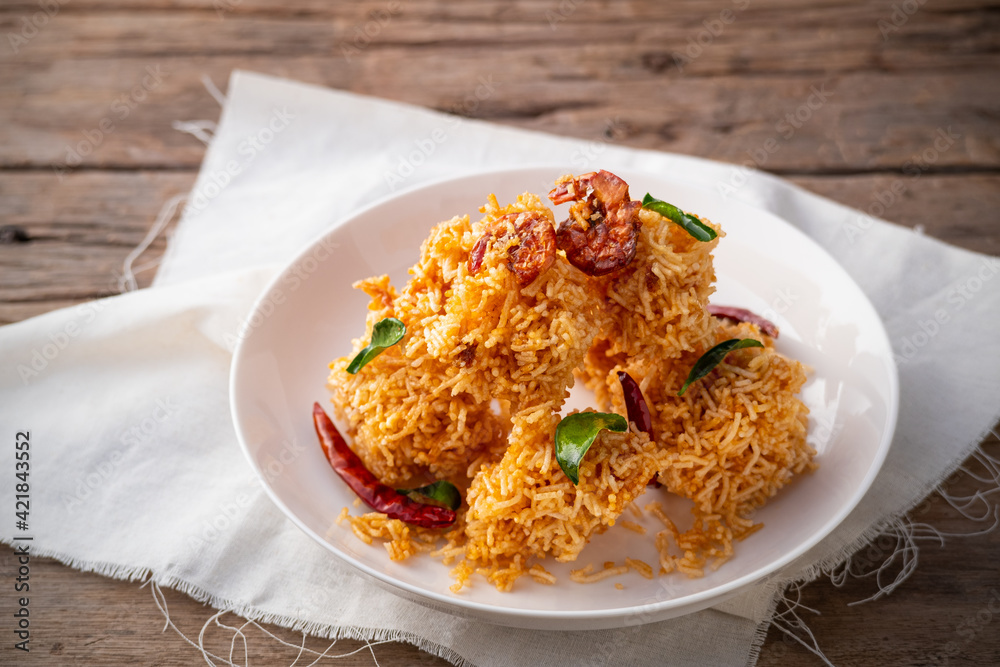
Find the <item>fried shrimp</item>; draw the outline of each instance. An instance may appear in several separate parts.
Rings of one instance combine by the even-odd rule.
[[[556,255],[556,233],[551,219],[539,211],[525,211],[504,215],[494,222],[482,235],[476,243],[470,255],[468,268],[471,275],[477,274],[482,266],[483,260],[491,244],[497,243],[505,245],[508,258],[507,268],[515,274],[519,286],[523,287],[530,284],[542,273],[552,265]]]
[[[492,397],[486,382],[470,382],[462,371],[463,349],[448,345],[446,353],[435,355],[428,352],[433,337],[430,325],[441,318],[447,292],[458,277],[463,254],[462,238],[472,230],[468,217],[454,219],[437,226],[423,245],[420,259],[404,289],[399,293],[390,283],[388,276],[374,277],[354,284],[371,298],[364,336],[355,341],[353,355],[369,340],[375,323],[386,317],[397,317],[407,325],[406,339],[386,351],[355,375],[345,370],[352,357],[339,358],[331,364],[328,384],[337,417],[345,424],[355,450],[370,471],[382,482],[399,487],[414,480],[435,479],[462,480],[473,461],[497,459],[503,454],[504,424],[491,409]],[[429,389],[420,383],[428,375],[439,380]]]
[[[603,170],[574,177],[570,175],[562,177],[548,195],[554,204],[573,202],[567,219],[560,224],[556,233],[556,242],[559,249],[565,250],[569,262],[590,276],[602,276],[627,266],[635,256],[637,235],[642,223],[639,217],[640,202],[631,200],[627,183],[612,173]]]
[[[593,454],[581,464],[579,484],[573,484],[560,469],[552,453],[552,441],[560,416],[542,407],[523,411],[514,416],[509,447],[501,461],[481,470],[471,484],[468,494],[466,559],[501,590],[510,590],[516,579],[528,573],[532,559],[550,555],[560,562],[574,561],[590,539],[613,525],[628,505],[645,490],[646,482],[668,463],[668,455],[644,433],[601,433],[593,447]]]

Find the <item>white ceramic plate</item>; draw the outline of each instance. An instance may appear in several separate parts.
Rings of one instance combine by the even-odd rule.
[[[564,629],[606,628],[650,622],[696,611],[718,602],[781,567],[821,540],[854,508],[877,474],[891,442],[898,406],[897,376],[887,335],[872,305],[839,265],[809,238],[772,214],[646,174],[621,172],[636,199],[646,192],[720,223],[727,234],[716,249],[717,291],[712,303],[746,307],[776,322],[781,330],[778,349],[814,368],[802,395],[811,410],[809,441],[818,451],[818,470],[793,482],[756,514],[765,527],[737,545],[734,558],[699,580],[676,574],[649,581],[634,573],[583,586],[568,579],[570,568],[629,556],[656,563],[651,536],[642,536],[617,526],[592,541],[575,564],[544,563],[560,580],[555,586],[541,585],[524,576],[510,593],[499,593],[481,577],[459,595],[451,594],[449,568],[426,556],[392,563],[383,547],[366,545],[334,520],[344,506],[353,508],[354,495],[327,465],[313,430],[310,411],[315,400],[328,406],[327,363],[351,352],[351,339],[363,333],[368,297],[349,286],[356,280],[385,273],[401,288],[430,227],[459,213],[478,217],[478,209],[492,191],[503,204],[525,191],[544,193],[557,176],[573,170],[554,167],[477,174],[421,187],[380,202],[339,223],[303,251],[270,285],[255,305],[249,333],[235,351],[231,377],[231,410],[240,442],[272,499],[297,525],[336,556],[401,595],[433,607],[502,624],[531,628]],[[649,490],[639,501],[669,498],[663,490]],[[587,395],[574,389],[573,403],[587,405]],[[684,521],[684,501],[668,503]],[[304,447],[304,453],[289,458],[290,442]]]

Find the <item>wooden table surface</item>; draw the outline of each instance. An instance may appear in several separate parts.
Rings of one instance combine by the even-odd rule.
[[[224,89],[231,69],[242,68],[594,142],[665,150],[760,167],[820,194],[964,248],[1000,255],[1000,2],[984,0],[768,0],[586,1],[448,3],[444,0],[382,0],[333,3],[320,0],[4,0],[0,10],[0,321],[5,324],[116,292],[123,259],[141,242],[165,200],[192,187],[205,147],[193,136],[173,129],[173,121],[216,120],[220,108],[202,80]],[[800,611],[833,664],[973,665],[1000,664],[1000,534],[920,541],[919,567],[893,594],[851,607],[877,590],[872,578],[849,580],[838,588],[824,578],[802,588],[802,603],[821,613]],[[32,652],[14,653],[9,627],[15,559],[8,547],[0,550],[2,664],[198,665],[202,656],[165,623],[149,588],[81,572],[38,558],[32,568]],[[914,511],[914,519],[948,533],[971,533],[992,524],[962,517],[936,494]],[[214,611],[174,591],[163,591],[171,618],[181,632],[194,640]],[[771,629],[758,664],[822,664],[798,644]],[[297,652],[254,628],[247,632],[247,654],[252,664],[291,664]],[[380,665],[445,664],[407,644],[389,643],[371,648]],[[361,652],[328,664],[371,665],[374,657],[362,642],[340,641],[333,653]],[[140,285],[148,285],[166,243],[162,236],[138,260]],[[212,624],[205,646],[228,657],[231,633]],[[947,486],[957,496],[989,487],[962,474]],[[880,564],[895,544],[886,538],[862,556]],[[265,629],[298,646],[302,635],[268,625]],[[484,78],[496,91],[480,100],[473,94]],[[321,650],[329,642],[309,637],[307,646]],[[986,450],[998,453],[997,437],[991,435]],[[247,662],[240,642],[234,661]]]

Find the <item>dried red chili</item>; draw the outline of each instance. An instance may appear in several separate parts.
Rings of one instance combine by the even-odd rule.
[[[621,384],[628,417],[629,421],[634,423],[639,430],[652,436],[652,421],[650,411],[637,382],[627,373],[623,371],[618,371],[618,378]]]
[[[710,314],[716,317],[724,318],[739,322],[745,322],[757,325],[762,332],[772,338],[778,338],[779,330],[775,324],[751,311],[743,308],[724,306],[717,306],[709,304],[707,309]]]
[[[626,409],[629,421],[635,423],[638,429],[646,433],[652,438],[652,420],[650,411],[638,384],[629,374],[623,371],[618,371],[618,378],[622,387]],[[663,485],[654,477],[648,482],[648,486],[659,488]]]
[[[320,404],[315,402],[313,412],[315,429],[326,457],[333,469],[361,499],[376,511],[384,513],[390,518],[426,528],[441,528],[450,526],[456,521],[456,513],[452,509],[417,502],[378,480],[364,465],[360,458],[352,451]]]

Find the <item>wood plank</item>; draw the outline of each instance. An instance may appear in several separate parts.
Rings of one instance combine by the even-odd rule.
[[[60,307],[116,293],[124,259],[143,239],[163,205],[171,196],[185,192],[194,184],[195,172],[122,172],[84,171],[61,178],[47,172],[7,172],[0,181],[0,219],[24,232],[27,242],[0,246],[0,323],[13,322]],[[876,175],[800,177],[790,179],[805,188],[861,210],[879,213],[874,204],[895,198],[882,217],[909,227],[921,226],[923,233],[971,250],[1000,254],[1000,238],[995,234],[983,234],[983,225],[995,219],[1000,206],[1000,175]],[[136,267],[156,261],[166,247],[166,232],[136,261]],[[136,275],[140,286],[148,285],[154,272],[150,270]]]
[[[27,243],[0,246],[0,273],[7,276],[0,287],[0,323],[16,321],[60,307],[115,293],[124,257],[142,240],[164,202],[172,196],[187,191],[194,182],[195,172],[177,173],[79,172],[62,179],[44,172],[12,173],[0,181],[0,219],[27,235]],[[1000,205],[1000,175],[862,175],[823,177],[795,177],[790,180],[810,190],[872,214],[881,212],[880,202],[895,200],[882,216],[905,226],[918,227],[931,236],[974,251],[1000,254],[1000,239],[982,232],[983,221],[993,220]],[[136,263],[137,267],[156,259],[165,247],[165,236],[158,239]],[[139,286],[150,283],[152,272],[139,273]]]
[[[196,173],[82,172],[61,178],[46,172],[6,173],[0,181],[0,218],[5,226],[18,230],[19,242],[0,245],[0,323],[12,322],[50,310],[117,293],[125,259],[134,248],[142,242],[164,203],[174,195],[186,192],[193,184]],[[134,263],[135,269],[154,261],[164,252],[171,224]],[[135,274],[140,287],[151,283],[155,270],[148,269]]]
[[[75,298],[47,298],[43,300],[29,301],[0,301],[0,325],[10,324],[38,316],[57,309],[75,306],[92,300],[98,297],[89,293]]]
[[[201,146],[171,129],[174,119],[216,118],[219,110],[200,84],[202,72],[224,87],[230,70],[240,67],[546,131],[600,137],[612,122],[626,144],[736,161],[747,160],[746,151],[776,139],[782,146],[765,167],[782,171],[887,169],[912,157],[904,151],[924,148],[928,127],[953,127],[963,138],[933,168],[997,168],[1000,90],[976,84],[998,65],[996,12],[924,5],[896,32],[883,36],[876,25],[898,6],[887,1],[859,7],[848,2],[755,2],[712,35],[715,16],[735,3],[632,4],[608,17],[604,3],[563,3],[556,6],[487,4],[475,9],[434,2],[374,3],[319,5],[311,1],[261,15],[265,5],[232,0],[233,11],[209,21],[218,0],[208,3],[158,3],[161,8],[189,6],[197,9],[111,11],[118,3],[67,4],[11,56],[18,66],[0,72],[0,166],[192,168],[198,164]],[[497,93],[471,109],[466,102],[482,76],[497,81]],[[17,33],[30,5],[0,11],[0,28]],[[830,91],[829,103],[823,103],[813,90]],[[692,61],[678,68],[674,53]]]
[[[973,174],[932,176],[917,174],[885,174],[841,177],[793,177],[789,180],[811,191],[852,207],[874,217],[879,217],[904,226],[914,228],[931,237],[973,251],[1000,256],[999,212],[1000,208],[1000,175]]]
[[[27,656],[15,650],[11,640],[0,643],[0,663],[7,665],[156,665],[160,667],[186,667],[205,663],[200,651],[182,638],[178,630],[196,644],[203,626],[217,611],[175,590],[163,589],[163,602],[176,629],[165,627],[165,617],[156,604],[150,587],[71,569],[52,559],[35,557],[30,562],[31,651]],[[394,642],[374,644],[370,650],[365,642],[345,639],[337,642],[327,655],[344,657],[320,660],[317,664],[350,667],[371,667],[375,662],[387,666],[404,664],[419,667],[441,667],[451,663],[419,651],[412,645]],[[236,664],[288,665],[293,663],[303,642],[303,634],[267,623],[263,627],[279,639],[269,637],[261,630],[251,627],[245,629],[249,658],[248,664],[240,641],[235,642],[233,658]],[[229,658],[233,633],[213,624],[206,628],[204,648],[220,658],[214,664]],[[0,544],[0,571],[5,581],[12,581],[18,564],[11,548]],[[14,613],[15,596],[0,595],[0,614],[9,619]],[[332,641],[308,636],[304,642],[307,649],[322,653]],[[244,622],[234,614],[219,619],[222,624],[239,627]],[[308,665],[317,657],[304,654],[297,664]]]
[[[24,228],[32,241],[57,241],[134,246],[141,240],[165,201],[174,195],[185,193],[193,186],[196,175],[195,171],[173,172],[120,172],[86,171],[70,174],[63,178],[46,171],[7,172],[0,181],[0,214],[5,225],[15,225]]]
[[[44,62],[67,57],[89,58],[162,55],[224,55],[261,52],[279,56],[330,53],[330,46],[377,50],[389,46],[415,48],[463,47],[473,49],[549,47],[549,61],[557,67],[591,51],[626,47],[630,55],[677,53],[693,61],[685,72],[695,74],[772,71],[833,73],[865,66],[896,69],[952,69],[997,63],[989,32],[996,24],[991,12],[937,13],[918,11],[898,29],[878,28],[879,19],[892,16],[892,8],[876,9],[847,2],[824,7],[799,2],[793,18],[745,0],[680,9],[660,5],[661,16],[617,14],[611,20],[590,2],[562,10],[538,3],[529,13],[497,12],[484,6],[477,15],[433,22],[405,2],[392,9],[388,3],[360,12],[349,5],[324,17],[287,14],[256,16],[235,12],[221,17],[211,10],[82,13],[65,9],[68,19],[55,15],[23,44],[9,42],[5,45],[20,62]],[[32,32],[22,24],[23,11],[9,10],[0,14],[0,27],[7,32]],[[956,35],[963,35],[960,50],[952,42]],[[617,59],[611,58],[603,66],[614,67]]]
[[[887,74],[883,72],[854,72],[833,77],[777,76],[664,77],[658,86],[634,77],[590,74],[587,63],[604,61],[596,56],[551,79],[543,74],[554,69],[539,49],[519,50],[520,70],[500,69],[492,52],[467,53],[460,49],[442,48],[417,54],[402,48],[384,51],[376,58],[347,63],[340,56],[286,58],[265,56],[197,58],[172,57],[66,61],[31,66],[31,84],[26,89],[19,74],[0,73],[0,167],[63,168],[197,168],[203,151],[199,141],[172,128],[174,120],[218,119],[219,107],[200,82],[204,73],[223,88],[231,70],[238,67],[492,120],[510,125],[603,141],[610,126],[624,145],[685,153],[734,162],[752,161],[754,151],[771,148],[759,166],[782,173],[890,171],[930,150],[934,158],[928,170],[1000,170],[1000,116],[989,109],[1000,108],[1000,86],[984,87],[980,72]],[[949,132],[958,137],[944,151],[933,151],[937,130]],[[146,92],[141,83],[150,70],[164,72],[159,85]],[[480,102],[473,95],[482,80],[492,80],[494,92]],[[619,63],[622,72],[641,67],[636,63]]]
[[[34,6],[0,10],[0,27],[10,36],[3,48],[15,63],[49,62],[67,58],[135,57],[168,55],[224,55],[260,53],[283,57],[307,54],[320,57],[333,53],[376,58],[384,48],[403,47],[413,51],[458,48],[481,52],[503,49],[510,71],[521,72],[518,53],[538,49],[540,64],[549,65],[554,76],[578,63],[587,64],[594,74],[621,73],[620,61],[634,61],[639,75],[667,73],[690,76],[809,72],[828,76],[861,68],[892,71],[988,67],[996,65],[996,15],[984,7],[977,11],[939,10],[935,4],[925,5],[911,15],[899,14],[899,3],[800,2],[752,3],[748,0],[708,3],[645,3],[609,14],[602,3],[526,4],[517,8],[489,3],[459,6],[430,2],[334,3],[328,7],[274,12],[272,7],[262,16],[250,4],[232,0],[214,0],[197,9],[97,11],[73,2],[48,18]],[[31,15],[41,27],[25,23]]]
[[[540,3],[534,0],[484,0],[474,3],[457,3],[446,0],[400,0],[399,9],[408,15],[428,21],[461,21],[486,15],[502,18],[508,15],[524,19],[538,20],[554,12],[576,20],[603,23],[636,18],[670,20],[689,13],[716,10],[726,7],[750,6],[749,2],[726,0],[673,0],[669,3],[602,0],[593,3],[567,2],[552,2]],[[357,0],[347,3],[331,3],[325,0],[287,0],[277,7],[271,0],[75,0],[70,4],[61,0],[60,12],[65,14],[100,11],[141,13],[149,11],[198,9],[215,13],[221,8],[228,14],[240,15],[329,16],[367,16],[373,11],[389,8],[390,0]],[[816,8],[850,9],[858,4],[847,0],[753,0],[752,8],[788,18],[788,14],[797,10]],[[939,3],[921,4],[920,11],[943,14],[989,9],[1000,5],[997,0],[950,0],[945,6]],[[8,0],[4,7],[13,11],[34,12],[40,8],[34,0]],[[864,4],[872,11],[881,13],[892,12],[893,4],[899,4],[899,0],[872,0]]]
[[[59,300],[72,300],[105,296],[117,293],[124,259],[131,250],[131,246],[87,245],[77,242],[56,242],[37,245],[30,254],[17,247],[6,247],[0,255],[0,269],[6,277],[0,295],[3,301],[13,302]]]

